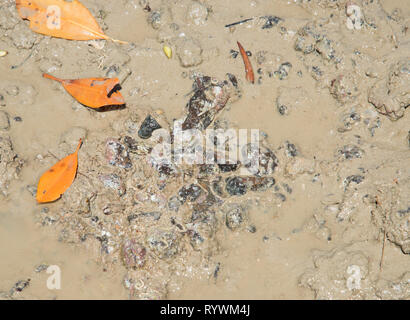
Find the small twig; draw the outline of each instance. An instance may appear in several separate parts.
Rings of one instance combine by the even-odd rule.
[[[85,174],[81,172],[77,171],[78,174],[83,176],[89,180],[91,183],[92,181],[90,177],[89,177]]]
[[[58,161],[62,160],[60,159],[56,156],[50,151],[47,152]]]
[[[22,62],[17,65],[15,65],[11,66],[11,69],[16,69],[20,67],[28,60],[29,60],[32,55],[34,51],[34,48],[30,53]]]
[[[382,250],[380,262],[380,271],[382,271],[383,262],[384,256],[385,247],[386,239],[386,231],[384,228],[384,236]]]
[[[237,25],[239,25],[245,23],[254,19],[255,18],[249,18],[236,22],[225,25],[225,27],[229,28],[230,27]]]
[[[20,63],[16,65],[11,66],[12,71],[13,70],[16,69],[20,67],[27,61],[30,59],[36,49],[43,39],[40,39],[38,43],[36,44],[35,45],[28,56]]]
[[[124,41],[110,38],[110,40],[114,42],[114,43],[125,44],[129,44],[129,42]]]

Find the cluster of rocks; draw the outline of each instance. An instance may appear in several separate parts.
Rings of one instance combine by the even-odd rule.
[[[161,111],[147,107],[136,114],[128,114],[114,124],[111,131],[105,131],[104,136],[76,127],[63,134],[60,145],[62,149],[69,148],[79,138],[87,137],[87,143],[83,146],[79,155],[79,175],[60,201],[61,205],[49,210],[42,210],[37,215],[38,222],[43,225],[54,225],[60,232],[60,240],[72,243],[82,243],[91,248],[107,270],[121,263],[128,271],[125,282],[134,298],[165,298],[167,294],[167,285],[176,269],[185,274],[190,270],[202,270],[206,275],[213,271],[205,267],[218,251],[218,230],[223,227],[233,231],[244,230],[251,225],[247,194],[276,194],[274,175],[280,162],[270,146],[260,145],[258,152],[260,167],[251,174],[247,163],[205,164],[192,164],[157,161],[152,152],[164,138],[158,133],[164,130],[170,134],[169,143],[173,146],[176,133],[164,118]],[[236,88],[229,80],[221,81],[199,74],[193,81],[193,91],[185,109],[185,115],[180,120],[183,130],[195,129],[202,132],[209,127],[218,127],[221,123],[214,118],[229,102],[229,93]],[[290,157],[295,156],[297,152],[294,145],[287,143],[286,150]],[[283,196],[278,202],[284,201]]]
[[[301,24],[294,33],[293,48],[313,79],[333,97],[341,107],[337,131],[343,142],[335,149],[333,159],[327,160],[305,158],[299,147],[287,141],[275,148],[264,139],[256,152],[260,165],[255,172],[249,163],[203,164],[188,165],[158,158],[157,147],[166,142],[172,149],[161,149],[159,156],[168,153],[175,159],[180,155],[174,148],[176,137],[188,130],[224,129],[235,125],[220,117],[227,106],[242,97],[241,81],[229,72],[223,80],[204,75],[193,69],[211,57],[220,55],[217,49],[203,49],[200,37],[191,30],[199,30],[208,24],[212,10],[207,1],[181,0],[179,7],[160,0],[142,0],[137,4],[133,1],[125,1],[129,6],[139,6],[146,13],[148,24],[156,31],[158,43],[172,47],[182,68],[186,69],[193,83],[183,116],[171,125],[165,118],[162,110],[130,104],[128,110],[105,132],[91,132],[81,127],[73,127],[61,136],[59,147],[61,154],[71,153],[80,138],[87,141],[79,155],[79,172],[74,182],[57,204],[40,208],[35,216],[39,224],[58,228],[60,241],[80,243],[90,248],[106,270],[122,266],[128,270],[123,282],[134,299],[165,299],[176,275],[210,277],[220,266],[212,257],[220,251],[221,230],[255,232],[256,228],[252,223],[252,207],[256,202],[265,201],[280,206],[292,192],[292,185],[300,182],[301,177],[321,186],[327,193],[322,200],[323,206],[302,226],[301,231],[313,233],[318,239],[330,243],[336,239],[356,244],[313,254],[314,268],[306,271],[300,279],[300,285],[312,290],[318,299],[365,299],[384,298],[405,299],[409,297],[408,272],[393,280],[382,280],[372,275],[372,257],[358,243],[380,241],[383,235],[406,254],[410,252],[409,221],[410,217],[409,178],[404,175],[397,180],[398,186],[385,183],[395,166],[383,167],[376,161],[368,161],[375,149],[372,144],[364,142],[358,132],[365,126],[372,138],[384,119],[364,108],[365,103],[392,120],[403,118],[410,103],[409,60],[404,28],[406,22],[399,13],[389,18],[377,1],[356,1],[366,15],[348,9],[349,1],[300,1],[299,5],[313,11],[332,10],[333,17]],[[15,13],[13,1],[6,0],[0,11],[0,27],[4,33],[1,39],[26,53],[32,50],[33,57],[42,72],[58,73],[63,65],[74,73],[83,72],[91,68],[110,77],[125,78],[130,75],[131,57],[153,51],[133,45],[124,47],[98,42],[77,43],[77,48],[62,46],[58,39],[42,38],[29,30]],[[259,85],[266,78],[279,83],[275,106],[280,115],[290,115],[304,105],[311,103],[307,90],[303,87],[286,85],[286,80],[303,72],[294,70],[294,63],[271,51],[261,50],[253,54]],[[14,151],[9,132],[11,117],[0,109],[0,195],[7,196],[10,181],[18,177],[23,162]],[[37,94],[33,86],[22,81],[0,81],[0,107],[34,104]],[[381,40],[388,50],[396,48],[395,55],[375,57],[360,51],[349,37],[360,39],[360,31],[366,35],[383,33]],[[283,35],[292,29],[284,19],[274,16],[254,18],[260,31],[273,28]],[[100,5],[94,3],[90,9],[105,30],[104,13]],[[65,61],[64,56],[74,55],[79,46],[83,53],[82,59]],[[30,283],[22,281],[13,286],[14,292],[23,290]],[[218,153],[206,154],[202,149],[199,155],[206,159],[218,159]],[[184,150],[195,150],[193,139],[183,143]],[[52,163],[56,160],[47,155],[34,161]],[[336,30],[347,22],[347,35]],[[252,155],[252,145],[248,144],[243,152]],[[397,155],[386,151],[385,162]],[[230,57],[241,57],[233,49]],[[395,160],[406,162],[405,155]],[[180,122],[180,130],[173,126],[176,122]],[[364,227],[366,232],[356,232]],[[35,195],[35,186],[30,191]]]

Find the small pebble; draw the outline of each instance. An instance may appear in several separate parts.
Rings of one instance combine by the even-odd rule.
[[[284,194],[280,193],[275,193],[275,195],[278,199],[279,200],[283,202],[287,201],[286,200],[286,196]]]
[[[134,239],[128,239],[123,243],[122,250],[122,255],[123,261],[125,266],[131,268],[140,268],[144,266],[145,265],[146,257],[146,249]]]
[[[239,53],[239,52],[232,49],[231,48],[230,53],[231,57],[235,59],[236,59]]]
[[[226,219],[225,223],[228,228],[233,231],[239,229],[242,225],[244,222],[246,218],[246,214],[245,209],[239,206],[235,206],[226,213]]]
[[[181,203],[183,203],[187,201],[190,202],[195,202],[200,196],[203,192],[203,191],[198,185],[192,184],[191,185],[185,186],[180,189],[178,193],[179,199]]]
[[[337,153],[339,156],[343,158],[348,160],[356,158],[361,158],[364,153],[364,151],[358,147],[354,145],[345,145],[343,148],[338,150]]]
[[[29,286],[31,279],[26,279],[28,280],[21,280],[16,283],[11,290],[11,294],[13,294],[15,292],[20,292],[24,290],[25,288]]]
[[[132,168],[132,164],[127,150],[125,146],[121,144],[118,140],[112,138],[107,140],[106,145],[105,156],[109,164],[120,167],[126,169]]]
[[[244,195],[247,191],[248,188],[244,179],[240,177],[230,177],[226,179],[226,191],[231,195]]]
[[[41,264],[37,266],[36,265],[35,272],[38,273],[39,273],[43,271],[47,270],[48,266],[47,264]]]
[[[262,25],[262,29],[269,29],[278,24],[282,19],[276,16],[264,16],[265,22],[263,26]]]
[[[34,185],[27,185],[26,188],[29,193],[34,197],[36,197],[37,189],[38,188]]]

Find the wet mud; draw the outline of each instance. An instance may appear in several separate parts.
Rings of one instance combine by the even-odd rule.
[[[70,298],[137,299],[410,299],[410,34],[410,5],[401,1],[340,0],[292,1],[135,0],[107,1],[82,0],[105,32],[129,44],[120,44],[109,41],[71,41],[34,34],[17,14],[14,1],[6,0],[0,4],[0,49],[8,52],[0,58],[0,299],[59,299]],[[191,164],[159,160],[157,150],[164,141],[175,148],[178,136],[192,129],[204,134],[207,129],[223,130],[258,129],[259,147],[247,144],[243,152],[257,155],[260,164],[256,170],[247,162]],[[59,84],[42,78],[44,72],[65,79],[93,77],[119,77],[126,106],[92,110],[76,102]],[[76,180],[57,202],[37,205],[35,197],[38,178],[53,164],[75,150],[79,139],[83,139]],[[52,291],[46,287],[49,265],[61,268],[62,289]],[[243,45],[254,69],[255,83],[247,81],[237,41]],[[218,159],[219,153],[201,151],[203,159]],[[194,140],[186,140],[182,148],[192,150]],[[174,148],[172,155],[177,158],[180,150]]]

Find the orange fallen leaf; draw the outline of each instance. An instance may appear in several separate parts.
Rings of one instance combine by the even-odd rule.
[[[254,74],[252,66],[248,56],[245,50],[239,42],[237,42],[241,55],[245,65],[246,78],[249,82],[254,83]]]
[[[73,182],[77,172],[78,162],[78,153],[82,143],[81,138],[75,152],[69,155],[55,164],[55,165],[43,174],[40,179],[38,185],[36,198],[39,203],[45,203],[54,201],[60,198],[63,193],[70,187]]]
[[[48,74],[44,73],[43,77],[60,82],[69,94],[82,104],[92,108],[99,108],[105,106],[124,105],[125,101],[121,94],[118,90],[121,89],[118,78],[90,78],[71,80],[57,78]]]
[[[113,39],[105,35],[95,19],[87,8],[77,0],[70,2],[63,0],[16,0],[16,7],[21,18],[30,21],[30,28],[35,32],[50,36],[72,40],[86,40],[103,39],[123,43],[127,43],[122,41]]]

